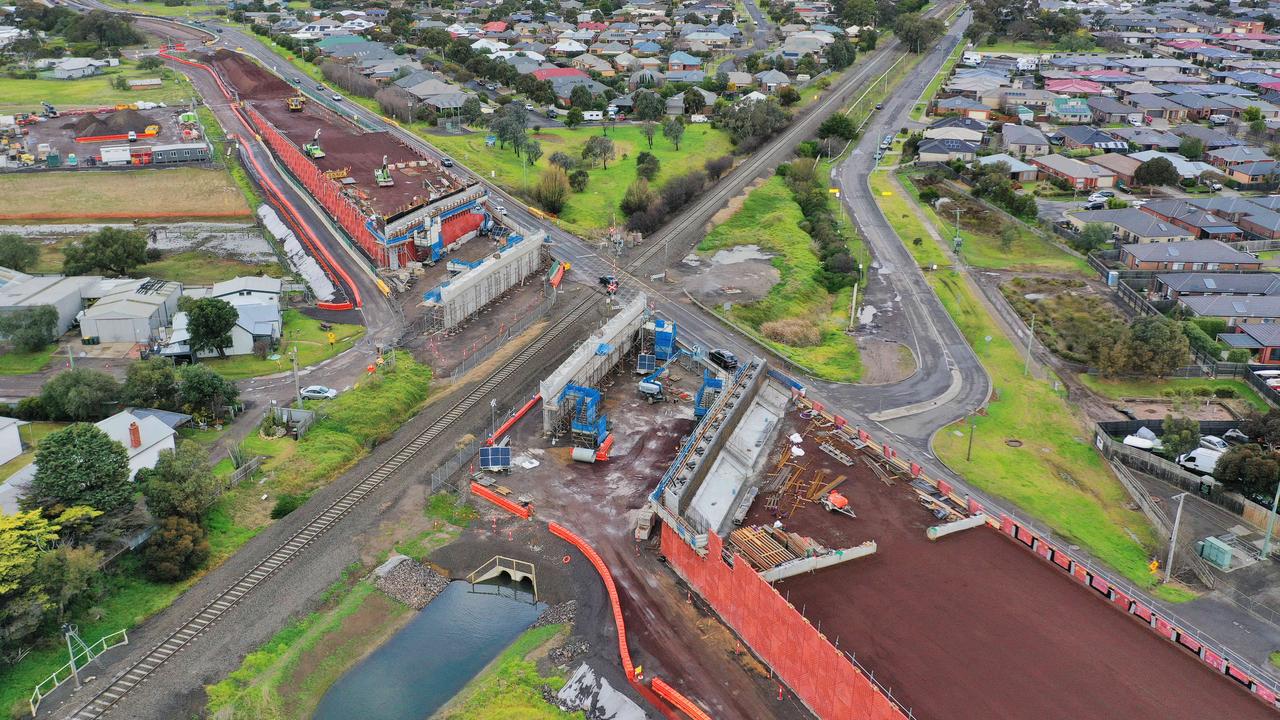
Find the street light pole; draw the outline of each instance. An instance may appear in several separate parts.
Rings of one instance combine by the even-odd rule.
[[[1034,339],[1034,329],[1036,317],[1035,313],[1032,313],[1030,325],[1030,331],[1027,343],[1026,356],[1024,366],[1024,377],[1029,373],[1029,367]]]
[[[1277,512],[1277,505],[1280,504],[1280,483],[1278,483],[1275,496],[1274,496],[1265,536],[1261,553],[1261,559],[1266,559],[1269,554],[1271,540]]]
[[[1165,582],[1168,583],[1171,577],[1178,534],[1179,525],[1185,499],[1189,493],[1184,492],[1174,496],[1179,502],[1171,534],[1169,551],[1166,565]]]
[[[976,418],[974,414],[970,414],[970,430],[966,455],[966,460],[967,462],[971,460],[971,456],[974,434],[976,430]]]

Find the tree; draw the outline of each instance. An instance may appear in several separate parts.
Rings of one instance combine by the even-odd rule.
[[[874,51],[878,43],[878,32],[873,28],[863,29],[859,34],[858,39],[858,49],[863,52],[869,52]]]
[[[660,168],[660,162],[656,156],[646,151],[643,151],[638,154],[636,159],[637,167],[637,174],[642,178],[648,180],[652,180],[657,174]]]
[[[584,192],[587,187],[589,180],[589,173],[585,170],[579,168],[570,173],[568,179],[572,190],[579,193]]]
[[[1266,503],[1273,497],[1280,468],[1276,455],[1255,444],[1233,446],[1217,460],[1213,472],[1214,478],[1223,484],[1225,490],[1242,493],[1245,497]]]
[[[232,304],[218,298],[200,298],[190,305],[188,312],[188,330],[190,337],[188,343],[193,354],[215,350],[220,357],[225,357],[225,349],[232,344],[231,331],[236,325],[240,314]]]
[[[801,97],[798,91],[793,87],[788,85],[779,89],[777,96],[778,100],[785,108],[795,104],[800,101]]]
[[[656,195],[650,188],[647,180],[641,178],[632,183],[627,189],[620,203],[620,208],[624,215],[628,216],[646,209],[655,201]]]
[[[210,368],[202,365],[185,365],[178,368],[179,386],[179,399],[182,406],[190,411],[205,410],[215,418],[220,415],[222,407],[234,403],[238,398],[238,390],[235,385]]]
[[[1242,119],[1246,122],[1250,123],[1263,119],[1262,113],[1259,107],[1250,105],[1245,108],[1242,114]]]
[[[78,368],[57,374],[42,387],[40,398],[49,418],[82,421],[98,419],[106,416],[113,405],[119,402],[120,389],[114,378],[107,373],[87,368]]]
[[[154,55],[145,57],[138,61],[137,67],[142,70],[150,71],[151,70],[156,70],[162,67],[163,64],[161,59],[157,56]]]
[[[1274,451],[1280,448],[1280,410],[1270,409],[1264,414],[1253,410],[1244,417],[1239,429],[1252,439],[1260,443],[1267,448]]]
[[[173,450],[162,450],[154,468],[139,470],[136,481],[140,484],[149,509],[153,517],[179,516],[198,522],[221,493],[221,485],[208,466],[208,455],[196,442],[184,440]]]
[[[1200,439],[1199,424],[1197,420],[1183,416],[1177,417],[1167,413],[1163,421],[1161,441],[1167,453],[1175,457],[1198,447]]]
[[[1184,157],[1190,160],[1198,160],[1203,156],[1204,150],[1204,144],[1202,140],[1191,136],[1187,136],[1182,139],[1179,145],[1178,152]]]
[[[704,163],[704,168],[707,174],[713,181],[718,179],[733,166],[733,157],[730,155],[725,155],[718,158],[710,159]]]
[[[123,388],[123,399],[126,404],[141,407],[168,410],[176,409],[177,405],[178,386],[177,375],[172,364],[163,358],[155,357],[130,364],[126,372],[126,378]]]
[[[856,126],[852,119],[842,113],[835,113],[823,121],[818,130],[818,138],[837,137],[844,140],[853,140],[856,136]]]
[[[679,117],[673,117],[663,124],[663,134],[666,139],[671,142],[678,152],[685,129],[683,122]]]
[[[645,121],[640,124],[640,129],[642,134],[645,138],[649,149],[652,151],[654,139],[656,135],[658,127],[657,123],[650,121]]]
[[[536,140],[530,139],[525,143],[524,150],[525,159],[528,165],[534,166],[543,153],[540,142]]]
[[[569,129],[581,124],[584,120],[582,109],[574,107],[569,110],[564,122]]]
[[[926,18],[914,12],[900,14],[894,23],[894,32],[909,50],[917,54],[921,53],[945,32],[945,27],[941,20],[936,18]]]
[[[1087,223],[1079,235],[1079,239],[1071,243],[1072,247],[1083,254],[1087,254],[1103,248],[1112,241],[1113,234],[1111,225],[1104,223]]]
[[[552,167],[542,173],[532,192],[534,200],[545,210],[556,215],[562,211],[567,200],[569,192],[569,181],[563,169]]]
[[[698,88],[690,87],[683,94],[682,98],[683,112],[687,115],[701,114],[706,108],[707,102]]]
[[[8,340],[17,352],[34,352],[43,348],[56,339],[58,312],[50,305],[41,305],[21,308],[0,315],[0,338]]]
[[[77,598],[92,587],[99,576],[99,569],[104,557],[103,553],[91,547],[78,547],[65,543],[41,554],[37,562],[36,573],[40,582],[51,595],[52,604],[57,610],[56,621],[61,622],[65,619],[67,607]]]
[[[1157,157],[1142,163],[1134,172],[1134,181],[1136,185],[1147,186],[1175,185],[1180,181],[1180,176],[1173,164],[1167,158]]]
[[[1266,134],[1267,128],[1266,121],[1261,118],[1248,122],[1248,126],[1250,134],[1256,137],[1260,137]]]
[[[1128,373],[1140,373],[1158,378],[1164,378],[1176,369],[1185,365],[1190,359],[1189,343],[1178,322],[1166,317],[1158,316],[1140,318],[1124,329],[1116,341],[1100,349],[1099,365],[1105,374],[1112,375]]]
[[[126,275],[137,267],[146,263],[147,240],[141,233],[128,231],[108,226],[69,245],[64,252],[63,272],[69,275],[84,275],[97,271],[120,276]]]
[[[601,136],[594,136],[585,143],[582,152],[582,158],[593,165],[597,160],[602,162],[605,170],[607,168],[608,161],[613,159],[615,155],[614,145],[611,139]]]
[[[665,103],[661,96],[650,90],[640,90],[633,97],[634,114],[638,119],[648,121],[655,121],[661,118],[665,111]]]
[[[839,70],[847,67],[855,61],[857,49],[847,38],[839,37],[828,46],[826,51],[828,64],[835,70]]]
[[[144,567],[149,577],[160,582],[173,582],[187,578],[205,564],[210,553],[205,531],[199,524],[178,516],[163,518],[143,548]]]
[[[1000,235],[999,246],[1002,251],[1007,253],[1011,251],[1014,244],[1019,238],[1019,233],[1014,225],[1010,224],[1001,229]]]
[[[38,511],[34,510],[9,515],[0,511],[0,648],[8,650],[16,646],[39,627],[45,610],[50,601],[45,586],[38,581],[37,566],[42,552],[58,539],[58,526],[52,523]]]
[[[465,124],[472,125],[478,122],[482,115],[482,106],[478,97],[471,95],[464,102],[460,110],[460,116]]]
[[[567,172],[577,165],[577,161],[571,156],[561,151],[556,151],[550,155],[548,161],[550,165],[559,167]]]
[[[594,98],[589,88],[585,85],[580,84],[573,87],[570,94],[570,103],[572,107],[585,108],[591,108],[594,102]]]
[[[38,446],[35,459],[36,469],[28,495],[22,499],[31,506],[47,507],[85,505],[108,513],[128,503],[132,495],[128,454],[124,446],[93,424],[77,423],[45,436]]]
[[[19,234],[9,233],[2,233],[0,237],[0,267],[6,267],[24,273],[34,266],[39,256],[39,251],[36,245],[25,240]]]

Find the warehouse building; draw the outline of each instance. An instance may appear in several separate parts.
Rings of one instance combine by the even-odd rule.
[[[147,342],[158,335],[159,330],[169,325],[178,311],[178,299],[181,294],[181,283],[149,279],[126,281],[112,289],[81,315],[81,334],[83,338],[103,343],[122,342],[136,343]]]

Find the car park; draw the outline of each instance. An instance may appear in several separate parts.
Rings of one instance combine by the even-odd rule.
[[[736,357],[732,352],[722,349],[713,349],[708,354],[708,358],[712,363],[725,370],[731,372],[737,369],[738,365],[738,361]]]
[[[321,385],[313,385],[303,388],[300,392],[301,396],[306,399],[320,400],[323,399],[333,399],[338,395],[338,391],[334,389]]]

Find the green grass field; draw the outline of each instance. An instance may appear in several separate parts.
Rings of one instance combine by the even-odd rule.
[[[1080,374],[1080,379],[1085,385],[1098,394],[1111,399],[1138,398],[1164,399],[1173,394],[1187,394],[1196,395],[1198,391],[1212,391],[1222,388],[1229,388],[1236,393],[1235,397],[1247,402],[1253,409],[1265,412],[1269,407],[1264,399],[1246,382],[1234,379],[1182,378],[1173,378],[1162,380],[1134,379],[1106,379],[1087,374]]]
[[[1000,219],[1003,227],[1014,227],[1018,235],[1007,251],[1001,247],[1001,239],[991,234],[977,231],[971,227],[966,228],[966,219],[962,212],[960,234],[963,239],[960,255],[968,263],[977,267],[993,269],[1077,273],[1085,277],[1092,274],[1085,261],[1067,253],[1046,239],[1035,230],[1023,224],[1009,219],[993,209],[989,209],[987,214]],[[948,204],[941,205],[942,217],[929,205],[918,201],[918,189],[909,177],[900,174],[899,179],[943,237],[953,237],[955,219]]]
[[[166,254],[159,260],[139,266],[131,274],[135,277],[152,277],[181,282],[187,285],[207,285],[241,276],[252,276],[264,273],[273,277],[280,277],[284,273],[277,263],[251,264],[201,251],[196,250]],[[64,249],[74,238],[62,238],[55,241],[41,241],[40,246],[40,256],[34,269],[36,272],[53,273],[61,272],[64,260]],[[3,374],[3,358],[0,358],[0,374]]]
[[[975,47],[975,51],[986,54],[1037,55],[1054,51],[1054,46],[1048,43],[1020,42],[1004,40],[991,44],[985,44]]]
[[[18,352],[7,350],[0,352],[0,375],[23,375],[37,372],[46,367],[57,348],[56,344],[51,343],[43,349],[32,352]]]
[[[938,457],[980,489],[1007,499],[1058,534],[1078,544],[1140,586],[1152,589],[1156,582],[1147,567],[1156,540],[1152,528],[1139,512],[1128,509],[1130,498],[1091,445],[1084,421],[1048,380],[1023,376],[1023,350],[1006,336],[955,271],[930,274],[930,283],[993,379],[996,400],[989,404],[987,416],[973,416],[975,430],[971,460],[965,460],[971,425],[964,419],[937,433],[934,444]],[[1186,591],[1163,587],[1156,594],[1169,601],[1190,599]]]
[[[298,364],[300,368],[314,365],[335,355],[352,346],[365,333],[365,328],[359,325],[333,324],[331,331],[321,330],[319,321],[304,315],[296,310],[285,310],[279,360],[260,359],[252,354],[225,358],[212,358],[200,361],[224,376],[234,380],[287,371],[291,366],[289,349],[296,346],[298,351]],[[328,343],[327,332],[335,333],[336,343]]]
[[[928,104],[941,87],[942,83],[946,80],[964,52],[966,45],[962,42],[954,49],[938,72],[926,87],[919,100],[910,112],[909,117],[913,120],[920,120],[923,116]]]
[[[911,200],[895,186],[885,172],[872,172],[868,178],[872,192],[876,195],[877,205],[902,241],[921,267],[928,267],[936,265],[940,268],[950,266],[951,262],[929,234],[924,224],[912,209]]]
[[[704,124],[687,125],[679,151],[659,133],[655,138],[653,149],[649,149],[639,127],[634,125],[619,125],[609,130],[617,158],[605,169],[599,165],[589,170],[590,180],[584,193],[571,193],[566,208],[560,215],[560,225],[580,235],[598,236],[613,223],[620,224],[626,220],[619,209],[619,203],[629,185],[637,178],[635,158],[642,151],[650,151],[660,160],[660,171],[654,182],[659,188],[666,179],[703,167],[706,160],[729,154],[731,148],[727,135]],[[601,134],[600,127],[573,128],[545,128],[533,136],[541,143],[543,155],[535,166],[525,170],[523,161],[510,150],[485,146],[486,131],[453,136],[418,132],[425,140],[458,160],[479,174],[516,193],[527,197],[524,188],[536,182],[541,172],[548,167],[548,159],[554,152],[563,152],[580,159],[582,147],[590,137]],[[531,127],[538,121],[530,118]]]
[[[172,103],[187,100],[195,93],[184,76],[169,69],[140,70],[132,60],[122,60],[119,68],[105,68],[99,75],[73,80],[38,79],[0,79],[0,114],[40,111],[42,101],[49,102],[60,110],[105,106],[143,101]],[[112,80],[121,75],[128,79],[164,78],[162,88],[140,91],[118,90],[111,85]]]
[[[850,289],[832,295],[814,279],[821,262],[814,251],[811,239],[798,225],[805,219],[782,178],[775,176],[749,194],[742,207],[727,221],[717,226],[697,247],[702,254],[737,245],[755,244],[776,255],[772,262],[781,278],[761,300],[732,307],[731,318],[750,330],[757,339],[822,378],[845,382],[855,382],[862,372],[856,341],[843,332],[849,321]],[[761,337],[761,326],[768,322],[782,319],[805,319],[813,321],[821,331],[821,344],[799,348]]]

